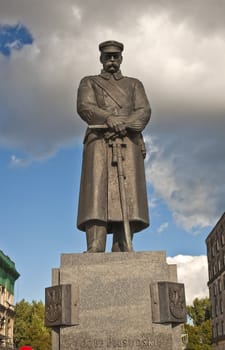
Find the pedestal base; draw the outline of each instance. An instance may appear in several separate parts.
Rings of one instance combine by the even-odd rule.
[[[177,282],[176,265],[167,265],[165,252],[133,252],[127,253],[63,254],[61,258],[61,264],[60,269],[53,269],[53,285],[71,285],[72,290],[71,295],[72,304],[70,312],[71,325],[57,326],[57,311],[55,314],[52,350],[112,349],[117,350],[125,349],[134,350],[146,349],[155,350],[182,350],[181,331],[179,323],[169,322],[160,323],[160,301],[156,286],[158,281]],[[47,305],[48,310],[56,310],[57,307]],[[56,295],[49,292],[50,298],[52,294],[56,303]],[[175,299],[177,294],[175,290]]]

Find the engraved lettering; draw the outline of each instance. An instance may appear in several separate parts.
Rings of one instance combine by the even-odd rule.
[[[108,349],[114,350],[112,349],[118,350],[123,349],[127,350],[130,349],[139,350],[143,349],[156,350],[160,349],[167,350],[172,350],[172,341],[171,337],[163,334],[154,335],[150,334],[141,334],[138,336],[133,336],[116,337],[110,336],[101,338],[81,336],[79,339],[74,340],[73,347],[71,350],[78,350],[83,349],[92,350]]]

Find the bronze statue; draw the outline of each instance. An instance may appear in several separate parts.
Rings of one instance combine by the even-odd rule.
[[[141,133],[150,119],[151,109],[142,84],[139,80],[123,76],[120,70],[122,59],[123,44],[116,41],[105,41],[98,46],[101,53],[100,60],[103,68],[100,75],[84,77],[80,83],[77,100],[77,109],[80,116],[88,125],[84,140],[83,160],[78,213],[77,226],[80,230],[86,231],[87,245],[87,252],[104,252],[107,233],[113,233],[112,252],[132,251],[132,242],[133,234],[147,227],[149,222],[144,165],[145,151],[144,142]]]

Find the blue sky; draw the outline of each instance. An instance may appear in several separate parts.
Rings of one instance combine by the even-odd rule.
[[[24,26],[19,24],[13,25],[8,25],[4,24],[6,25],[0,25],[0,50],[2,54],[6,56],[10,56],[12,52],[13,49],[19,50],[22,49],[24,45],[30,45],[33,43],[33,39],[28,29]]]
[[[98,43],[110,39],[120,40],[125,46],[122,73],[138,78],[143,82],[152,107],[152,119],[145,132],[148,155],[146,162],[146,170],[151,226],[134,237],[134,250],[166,250],[168,257],[172,257],[178,265],[179,279],[185,278],[188,290],[188,298],[207,295],[207,272],[205,239],[224,211],[225,205],[225,166],[222,160],[225,152],[224,131],[225,124],[224,113],[225,109],[224,94],[225,27],[224,22],[225,6],[221,3],[216,6],[202,0],[197,0],[194,6],[182,0],[175,6],[173,1],[143,0],[139,2],[123,0],[118,8],[109,2],[100,1],[99,11],[95,11],[99,1],[85,2],[78,0],[65,2],[48,0],[31,4],[28,0],[20,0],[20,7],[15,7],[11,1],[2,2],[0,17],[0,238],[0,249],[14,261],[21,276],[16,284],[15,299],[39,300],[44,298],[44,288],[51,284],[51,268],[59,266],[60,253],[81,253],[86,249],[85,234],[76,230],[76,221],[82,154],[82,140],[86,126],[76,113],[76,92],[81,78],[86,75],[97,74],[100,70]],[[111,236],[106,247],[110,252]]]
[[[86,248],[85,234],[76,229],[77,202],[78,198],[81,164],[82,146],[74,144],[73,146],[60,150],[50,159],[34,163],[27,166],[13,166],[10,162],[13,150],[0,149],[2,156],[0,161],[1,175],[0,187],[1,191],[0,209],[1,213],[0,227],[1,237],[1,249],[15,261],[17,270],[22,274],[16,284],[15,293],[16,300],[23,298],[28,300],[44,298],[44,288],[51,284],[51,268],[59,266],[60,253],[82,253]],[[204,239],[210,231],[207,229],[197,236],[186,232],[174,224],[171,213],[163,202],[155,208],[150,209],[151,227],[136,235],[134,241],[134,246],[136,251],[166,250],[168,256],[175,256],[179,254],[188,255],[204,255],[206,251]],[[111,239],[110,235],[107,246],[107,251],[110,251]],[[148,197],[151,198],[151,188],[148,184]],[[161,225],[166,223],[165,228],[159,233]],[[21,152],[16,152],[18,158]]]

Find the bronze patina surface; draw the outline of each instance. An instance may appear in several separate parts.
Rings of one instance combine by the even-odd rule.
[[[132,251],[132,238],[134,233],[148,227],[149,222],[144,165],[145,150],[143,138],[141,133],[149,121],[151,113],[150,106],[142,83],[137,79],[123,76],[120,69],[122,58],[123,44],[116,41],[107,41],[98,45],[101,53],[100,60],[104,68],[99,75],[89,76],[83,78],[80,83],[77,100],[77,110],[79,115],[88,125],[84,140],[83,160],[78,213],[77,225],[80,230],[86,231],[87,243],[87,252],[104,252],[107,233],[113,233],[113,242],[112,251]]]

